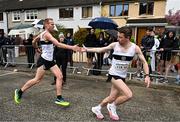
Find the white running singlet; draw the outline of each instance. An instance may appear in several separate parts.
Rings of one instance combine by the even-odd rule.
[[[116,42],[115,46],[114,47],[114,51],[112,55],[113,59],[112,60],[112,65],[109,71],[109,73],[110,75],[119,76],[123,78],[126,78],[127,74],[127,72],[129,65],[135,54],[135,52],[136,44],[132,43],[131,44],[130,48],[125,52],[123,52],[121,45],[120,46],[119,42]]]
[[[50,41],[48,41],[44,40],[43,35],[44,34],[47,32],[45,31],[41,33],[40,38],[40,45],[41,43],[42,52],[41,57],[45,59],[45,60],[52,61],[53,61],[53,57],[54,47],[52,42]]]

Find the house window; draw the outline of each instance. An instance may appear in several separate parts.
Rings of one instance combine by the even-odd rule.
[[[29,10],[25,11],[25,20],[28,21],[34,20],[37,19],[38,11],[36,10]]]
[[[0,13],[0,21],[3,21],[3,13]]]
[[[82,18],[85,18],[92,17],[92,7],[82,7]]]
[[[12,13],[12,20],[15,21],[20,21],[20,11],[16,11]]]
[[[148,2],[146,3],[140,3],[140,6],[139,15],[153,15],[154,3],[155,2]]]
[[[128,12],[129,6],[128,4],[119,4],[117,5],[110,5],[110,16],[128,16]]]
[[[73,8],[60,8],[59,11],[59,18],[73,18]]]

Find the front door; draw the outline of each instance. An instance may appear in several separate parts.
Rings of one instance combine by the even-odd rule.
[[[141,45],[141,41],[144,35],[145,37],[146,33],[146,27],[138,27],[137,30],[137,40],[136,38],[137,41],[136,43],[139,47]]]

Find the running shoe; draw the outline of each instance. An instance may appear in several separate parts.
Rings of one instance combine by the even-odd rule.
[[[21,97],[19,93],[19,90],[17,88],[15,91],[14,99],[15,103],[19,104],[21,99]]]
[[[119,117],[116,112],[116,106],[111,104],[107,104],[107,109],[109,113],[111,119],[115,121],[118,121],[119,119]]]
[[[97,119],[102,120],[104,117],[102,113],[101,114],[101,110],[97,105],[96,107],[92,107],[92,109],[91,109],[94,114],[96,115]]]
[[[55,104],[60,105],[64,107],[66,107],[70,105],[71,104],[63,99],[65,98],[58,99],[58,97],[55,101]]]

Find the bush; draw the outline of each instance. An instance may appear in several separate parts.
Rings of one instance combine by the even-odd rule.
[[[80,28],[79,26],[79,30],[74,33],[74,40],[76,44],[79,44],[79,46],[83,46],[81,45],[83,44],[88,33],[88,30],[85,28]]]

